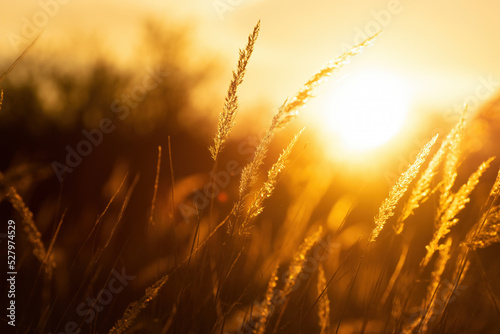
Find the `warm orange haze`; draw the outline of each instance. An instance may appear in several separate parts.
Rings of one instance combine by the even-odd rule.
[[[469,1],[426,2],[403,0],[378,0],[358,2],[223,0],[168,2],[42,0],[18,3],[3,3],[0,13],[0,144],[2,156],[0,163],[0,241],[5,281],[2,296],[1,333],[482,333],[500,333],[500,198],[499,141],[500,119],[500,38],[499,3],[476,4]]]

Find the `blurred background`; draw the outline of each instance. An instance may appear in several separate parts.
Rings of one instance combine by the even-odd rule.
[[[289,167],[258,223],[242,273],[259,276],[260,293],[276,258],[261,259],[264,254],[291,254],[313,223],[324,222],[334,231],[339,227],[348,211],[350,223],[336,241],[343,251],[370,233],[375,213],[393,184],[432,135],[439,133],[443,138],[467,105],[470,122],[458,184],[464,183],[469,175],[487,157],[498,154],[498,120],[500,108],[500,39],[499,2],[475,3],[469,0],[429,2],[404,0],[370,1],[270,1],[252,0],[164,1],[102,1],[50,0],[14,2],[0,0],[0,74],[38,37],[35,43],[0,85],[4,92],[0,115],[0,166],[6,185],[14,185],[32,211],[45,243],[49,243],[63,212],[67,211],[54,251],[58,264],[56,296],[52,315],[71,307],[75,282],[87,268],[84,255],[69,269],[83,239],[123,180],[132,188],[129,206],[108,254],[108,262],[123,261],[140,278],[133,282],[135,296],[188,251],[196,222],[193,208],[208,179],[213,164],[209,152],[232,71],[254,25],[261,19],[261,32],[239,91],[240,108],[232,136],[218,166],[226,166],[233,160],[241,167],[250,159],[253,149],[280,105],[294,94],[321,65],[377,32],[384,30],[374,43],[317,90],[317,98],[309,102],[289,128],[277,134],[265,166],[269,166],[297,131],[306,126]],[[225,217],[237,195],[238,175],[233,173],[229,185],[217,193],[214,217]],[[150,215],[157,165],[158,146],[162,146],[162,155],[154,231],[143,229]],[[117,203],[94,240],[104,245],[121,209]],[[477,191],[484,197],[499,168],[496,160],[484,177],[489,182]],[[94,328],[106,328],[124,309],[118,306],[106,312],[106,319]],[[68,155],[80,149],[91,152],[68,168]],[[86,148],[80,143],[95,131],[95,144]],[[207,235],[211,222],[199,223],[199,235]],[[21,254],[21,265],[30,269],[30,253]],[[143,240],[129,235],[147,236],[151,243],[144,247]],[[13,212],[5,201],[0,204],[3,213]],[[117,305],[133,300],[130,296],[120,296]],[[53,329],[60,319],[51,319],[45,325]],[[470,211],[477,212],[481,203],[471,202]],[[139,256],[135,250],[143,246],[145,255]],[[24,319],[27,327],[37,322]],[[142,262],[149,256],[151,264],[147,266]]]
[[[136,129],[144,134],[162,123],[153,121],[156,112],[190,129],[195,121],[205,126],[196,127],[196,135],[208,140],[212,134],[239,48],[243,47],[247,36],[258,19],[262,20],[262,32],[239,94],[241,110],[233,138],[242,139],[249,132],[262,132],[270,117],[286,98],[293,96],[303,82],[325,62],[380,30],[384,31],[373,46],[318,91],[318,98],[311,102],[301,117],[301,125],[307,126],[318,140],[329,141],[315,149],[335,160],[354,147],[367,154],[384,145],[394,153],[394,144],[416,140],[424,142],[428,137],[415,134],[429,124],[428,119],[435,117],[446,128],[457,119],[465,103],[474,112],[482,104],[493,99],[500,84],[500,66],[497,60],[500,53],[499,24],[494,17],[500,4],[489,3],[480,7],[469,1],[442,1],[433,5],[406,1],[369,1],[362,4],[345,1],[326,2],[316,1],[306,5],[299,2],[230,1],[215,0],[211,1],[189,1],[181,4],[170,2],[99,1],[82,3],[73,1],[28,1],[18,4],[4,3],[1,15],[0,42],[2,62],[5,69],[37,35],[41,36],[28,54],[3,86],[29,82],[37,87],[34,93],[43,105],[41,116],[57,121],[59,128],[72,126],[80,107],[71,99],[69,108],[58,103],[70,84],[58,82],[72,76],[76,82],[72,85],[104,85],[109,91],[101,94],[109,99],[101,101],[108,105],[130,85],[139,80],[146,67],[161,64],[169,76],[167,82],[179,90],[179,108],[149,108],[150,96],[141,108],[150,111],[134,113]],[[364,108],[345,101],[359,100],[357,93],[370,105],[376,99],[379,110],[363,114],[351,110]],[[91,119],[97,120],[106,111],[101,108],[86,108],[85,120],[88,127]],[[86,95],[78,103],[96,103]],[[92,77],[92,73],[103,76],[108,82]],[[366,138],[354,144],[352,137],[361,137]],[[42,85],[37,83],[43,78],[51,77]],[[14,107],[6,103],[4,110]],[[430,127],[441,129],[440,123]],[[28,79],[36,74],[37,80]],[[112,78],[112,73],[122,79]]]

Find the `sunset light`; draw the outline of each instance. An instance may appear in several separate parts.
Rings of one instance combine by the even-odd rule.
[[[340,139],[342,147],[349,150],[362,151],[377,147],[387,142],[400,131],[409,109],[410,95],[409,89],[405,82],[394,76],[380,71],[371,71],[351,75],[340,81],[328,100],[325,126],[327,127],[330,134]]]
[[[500,333],[500,37],[500,2],[383,0],[363,1],[269,1],[218,0],[200,1],[37,0],[33,1],[4,1],[0,15],[0,239],[4,276],[0,334],[41,333],[176,334],[180,333],[269,334],[371,334]]]

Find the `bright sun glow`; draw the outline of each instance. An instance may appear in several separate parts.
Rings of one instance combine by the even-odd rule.
[[[325,125],[340,139],[344,148],[350,151],[364,151],[382,145],[393,137],[402,127],[409,108],[409,90],[405,83],[393,76],[386,73],[373,71],[350,75],[336,84],[333,94],[329,97],[327,109],[328,109]]]

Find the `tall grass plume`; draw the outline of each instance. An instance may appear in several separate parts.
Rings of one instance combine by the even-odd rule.
[[[0,172],[0,182],[6,197],[12,205],[15,210],[21,215],[22,221],[22,228],[33,248],[33,254],[43,266],[45,271],[49,276],[52,272],[52,270],[55,266],[53,255],[47,251],[45,246],[43,243],[41,234],[36,225],[32,213],[14,187],[6,185],[4,179],[4,175]]]
[[[459,121],[442,142],[439,148],[433,156],[425,170],[417,181],[402,211],[402,213],[398,218],[395,228],[396,234],[400,234],[402,232],[405,220],[414,213],[414,212],[421,204],[427,200],[430,195],[432,190],[431,185],[432,180],[436,175],[451,142],[456,139],[458,133],[462,132],[465,119],[462,117]]]
[[[233,219],[229,220],[228,229],[232,230],[236,221],[240,219],[246,202],[259,174],[259,169],[262,165],[270,144],[277,130],[283,128],[287,125],[298,115],[299,111],[313,95],[314,89],[319,85],[324,82],[333,74],[349,62],[351,58],[359,54],[365,48],[370,45],[378,35],[377,33],[344,53],[340,56],[328,62],[304,84],[297,94],[289,101],[285,101],[273,117],[269,127],[256,149],[252,161],[245,166],[241,174],[239,189],[239,196],[233,208]]]
[[[220,113],[218,126],[213,145],[209,149],[213,160],[216,161],[218,156],[223,149],[228,138],[229,134],[235,123],[235,119],[238,109],[238,98],[237,91],[238,87],[243,81],[248,62],[252,54],[256,40],[257,40],[260,28],[260,20],[255,26],[253,31],[248,38],[248,42],[244,50],[240,50],[237,68],[233,73],[232,77],[225,100],[224,106],[222,112]]]
[[[324,269],[321,263],[318,268],[318,275],[317,290],[319,298],[318,309],[318,313],[320,330],[320,334],[330,334],[330,301],[328,297],[326,279]]]
[[[491,162],[495,158],[490,158],[482,163],[475,172],[471,175],[466,183],[460,187],[457,193],[447,195],[452,199],[448,199],[443,202],[448,206],[445,208],[441,208],[442,213],[436,230],[431,241],[426,247],[427,253],[421,262],[421,266],[424,267],[428,264],[433,254],[444,246],[439,243],[441,239],[445,237],[449,233],[451,228],[458,223],[458,218],[456,218],[457,214],[461,211],[470,200],[470,194],[478,183],[481,176],[488,168]]]
[[[416,158],[414,162],[400,177],[397,182],[392,188],[389,193],[389,195],[384,201],[380,207],[377,215],[375,218],[375,227],[372,232],[369,241],[371,242],[375,241],[382,230],[387,220],[394,215],[394,211],[397,204],[407,190],[410,184],[415,178],[421,166],[424,162],[430,151],[437,139],[438,135],[436,135],[425,145]]]

